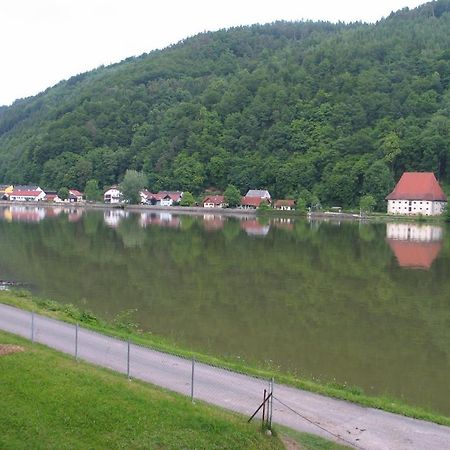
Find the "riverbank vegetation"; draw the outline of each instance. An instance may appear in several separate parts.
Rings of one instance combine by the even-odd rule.
[[[328,206],[357,207],[362,196],[372,195],[377,210],[384,208],[384,198],[404,171],[433,171],[442,184],[449,184],[450,15],[450,0],[439,0],[396,12],[374,24],[310,22],[280,22],[202,33],[170,47],[72,77],[34,97],[17,101],[11,107],[0,107],[0,178],[1,182],[36,183],[56,189],[67,186],[83,190],[90,179],[90,189],[98,182],[101,188],[122,181],[127,169],[143,172],[151,190],[167,189],[188,191],[195,195],[211,186],[223,192],[230,183],[244,193],[249,188],[268,188],[275,198],[294,198],[309,193]]]
[[[137,325],[132,320],[132,315],[126,312],[118,315],[112,323],[108,323],[85,311],[80,310],[72,305],[62,305],[53,301],[34,297],[25,291],[2,291],[0,295],[0,302],[8,304],[72,323],[78,323],[87,328],[124,339],[130,339],[136,343],[174,354],[184,356],[189,358],[194,357],[199,361],[260,377],[270,378],[274,377],[276,382],[286,384],[328,396],[391,412],[450,426],[450,417],[437,414],[418,407],[412,406],[395,399],[380,396],[376,397],[367,395],[359,387],[332,383],[321,384],[310,380],[306,380],[272,369],[263,368],[234,360],[223,359],[182,349],[166,339],[148,333],[140,332]]]

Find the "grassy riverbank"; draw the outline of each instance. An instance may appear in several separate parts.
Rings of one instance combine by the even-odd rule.
[[[4,414],[0,423],[0,448],[90,448],[105,449],[124,448],[205,449],[284,449],[283,442],[295,443],[305,450],[336,450],[346,448],[316,436],[283,428],[272,437],[265,436],[256,423],[249,425],[244,417],[198,402],[194,404],[184,397],[135,380],[131,383],[119,374],[83,363],[77,363],[71,358],[48,348],[0,331],[0,363],[2,394],[0,398],[0,407]]]
[[[82,363],[77,363],[71,358],[39,345],[33,345],[19,338],[0,332],[0,343],[23,347],[23,352],[0,356],[1,385],[0,408],[3,417],[0,423],[0,448],[59,448],[84,449],[88,448],[105,449],[121,448],[208,449],[283,449],[280,438],[264,436],[257,424],[248,425],[243,417],[201,403],[193,404],[186,398],[137,381],[130,382],[118,374]]]
[[[133,342],[178,355],[189,357],[194,356],[197,360],[214,365],[224,367],[240,372],[267,378],[275,377],[275,382],[292,385],[296,387],[328,396],[395,413],[410,417],[417,418],[445,425],[450,426],[450,418],[418,407],[407,405],[392,398],[368,396],[357,387],[334,384],[336,383],[321,384],[308,380],[302,380],[288,374],[281,373],[275,370],[256,367],[240,362],[226,360],[181,349],[163,338],[147,333],[139,332],[136,326],[129,319],[126,314],[120,316],[111,324],[105,322],[86,312],[81,311],[71,305],[61,305],[53,301],[36,298],[25,292],[2,291],[0,295],[0,302],[10,304],[26,310],[32,310],[39,313],[73,323],[78,322],[83,326],[106,334],[123,338],[130,338]]]

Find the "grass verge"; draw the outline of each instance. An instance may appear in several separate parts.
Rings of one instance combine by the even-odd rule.
[[[281,373],[274,369],[261,368],[237,361],[222,359],[182,349],[162,338],[151,334],[139,331],[126,314],[122,314],[111,324],[99,319],[87,312],[81,311],[72,305],[62,305],[51,300],[37,298],[25,291],[0,291],[0,302],[16,306],[25,310],[34,311],[44,315],[72,323],[78,323],[86,328],[112,336],[130,340],[135,343],[177,355],[189,358],[194,357],[199,361],[216,366],[251,375],[268,379],[273,377],[277,383],[285,384],[327,396],[356,403],[361,405],[391,412],[413,418],[425,420],[450,427],[450,418],[415,406],[408,405],[391,398],[380,396],[367,396],[359,387],[342,385],[335,383],[320,384],[309,380],[300,379],[292,375]]]
[[[283,445],[278,438],[265,436],[256,424],[250,424],[242,417],[202,403],[193,404],[186,398],[138,381],[129,382],[124,376],[83,363],[76,363],[73,359],[38,344],[33,345],[21,338],[0,332],[0,343],[23,347],[22,352],[0,356],[1,389],[0,402],[0,448],[11,449],[45,448],[50,449],[113,449],[118,448],[141,449],[282,449]]]
[[[282,441],[285,443],[287,448],[295,448],[309,450],[341,450],[348,449],[351,447],[344,446],[309,433],[303,433],[284,427],[277,427],[277,432],[281,437]]]

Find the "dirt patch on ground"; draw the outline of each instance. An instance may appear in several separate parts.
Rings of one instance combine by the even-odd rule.
[[[24,348],[20,346],[16,345],[2,344],[0,344],[0,356],[4,356],[6,355],[24,351]]]
[[[279,436],[286,450],[302,450],[303,448],[296,442],[292,439],[284,435],[280,435],[282,436]]]

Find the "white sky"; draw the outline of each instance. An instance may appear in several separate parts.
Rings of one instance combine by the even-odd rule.
[[[212,31],[233,26],[272,22],[276,20],[299,20],[304,19],[352,22],[357,21],[374,22],[403,7],[413,8],[425,2],[424,0],[269,0],[230,0],[224,1],[202,0],[0,0],[0,105],[12,103],[15,99],[34,95],[61,80],[80,73],[158,48],[162,48],[205,30]]]

